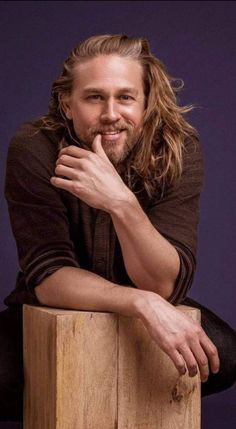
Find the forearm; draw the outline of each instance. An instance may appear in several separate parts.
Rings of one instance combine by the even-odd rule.
[[[180,267],[180,262],[178,252],[153,226],[139,204],[136,198],[131,199],[113,208],[110,213],[121,247],[126,269],[129,276],[138,288],[155,292],[167,299],[173,292],[176,279],[178,275]]]
[[[42,283],[36,287],[35,292],[37,297],[41,304],[53,307],[80,310],[95,311],[114,312],[129,316],[139,316],[139,307],[143,295],[140,290],[129,287],[121,286],[111,282],[91,272],[79,268],[69,267],[63,267],[44,279]]]

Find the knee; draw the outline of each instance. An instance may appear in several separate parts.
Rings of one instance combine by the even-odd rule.
[[[218,349],[220,360],[220,369],[219,374],[221,374],[222,383],[226,389],[230,387],[235,383],[236,379],[236,332],[230,328],[225,333],[225,335],[218,347]]]
[[[220,360],[220,368],[217,374],[210,373],[207,383],[202,383],[202,396],[208,395],[213,393],[217,393],[221,391],[225,390],[233,386],[236,380],[236,332],[231,328],[227,325],[218,337],[213,339],[213,341],[217,348]]]

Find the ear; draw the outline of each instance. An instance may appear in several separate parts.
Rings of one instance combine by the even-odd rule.
[[[59,100],[60,108],[62,109],[62,113],[66,116],[66,118],[70,120],[72,119],[72,115],[70,105],[69,95],[67,94],[59,94],[58,98]]]

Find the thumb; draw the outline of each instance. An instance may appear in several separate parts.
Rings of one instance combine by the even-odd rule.
[[[104,150],[101,142],[102,138],[101,134],[97,134],[93,141],[92,146],[92,150],[98,155],[106,159],[108,159],[108,158]]]

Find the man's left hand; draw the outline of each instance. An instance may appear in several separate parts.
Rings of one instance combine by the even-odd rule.
[[[92,151],[87,150],[74,146],[69,146],[61,150],[56,164],[55,173],[58,177],[53,176],[50,181],[54,186],[65,190],[79,198],[92,207],[106,211],[111,212],[114,205],[123,201],[127,201],[135,196],[125,184],[104,151],[101,141],[101,134],[98,134],[95,138],[92,145]]]

